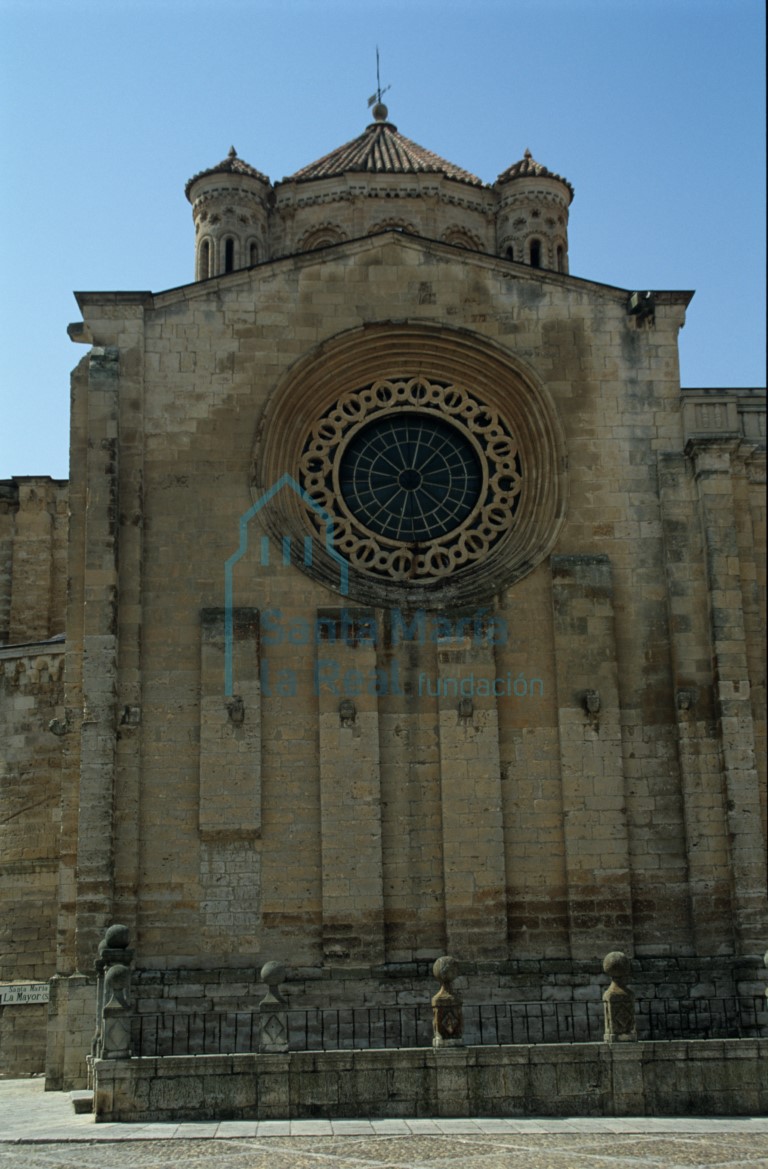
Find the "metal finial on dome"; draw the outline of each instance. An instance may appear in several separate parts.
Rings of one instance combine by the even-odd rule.
[[[524,158],[527,160],[531,160],[532,156],[531,152],[529,148],[526,148],[524,152]]]
[[[383,90],[380,81],[380,70],[379,51],[377,45],[376,52],[377,82],[377,91],[368,100],[368,107],[373,107],[372,113],[373,117],[376,122],[386,122],[388,118],[388,110],[382,101],[382,96],[391,86],[387,85]]]
[[[227,156],[231,159],[237,158],[237,152],[233,144],[230,149]]]

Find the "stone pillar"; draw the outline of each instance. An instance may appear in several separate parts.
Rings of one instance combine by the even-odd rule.
[[[573,958],[593,958],[602,946],[617,938],[629,947],[633,939],[629,848],[620,720],[620,710],[611,567],[605,556],[552,556],[555,650],[571,950]]]
[[[570,958],[564,824],[553,644],[553,616],[550,568],[545,562],[510,589],[496,615],[509,631],[499,637],[494,651],[503,694],[497,699],[508,893],[508,925],[511,954],[515,959]]]
[[[478,958],[507,956],[506,872],[497,710],[494,686],[496,671],[493,646],[484,640],[477,644],[469,636],[463,643],[447,640],[438,644],[438,696],[446,930],[448,945]]]
[[[140,293],[121,303],[120,348],[119,430],[120,482],[118,585],[120,602],[116,708],[118,728],[115,761],[114,810],[114,887],[111,919],[126,923],[135,938],[138,929],[139,893],[142,883],[142,792],[147,744],[142,726],[147,645],[144,626],[144,591],[147,562],[144,552],[146,519],[145,498],[147,443],[145,424],[145,313],[152,303],[152,296]]]
[[[452,991],[452,984],[459,972],[459,963],[452,956],[444,956],[437,959],[433,967],[433,975],[440,983],[440,989],[432,998],[431,1002],[433,1013],[433,1048],[449,1047],[464,1047],[463,1032],[463,1011],[461,998]]]
[[[410,961],[415,954],[433,959],[448,948],[445,933],[443,843],[440,780],[440,748],[437,721],[437,702],[425,679],[434,678],[437,670],[437,648],[433,640],[394,641],[388,628],[378,647],[378,669],[393,682],[378,698],[381,760],[383,880],[387,955],[388,962]]]
[[[84,602],[81,747],[78,802],[76,940],[77,962],[81,969],[89,967],[98,937],[112,913],[113,881],[113,798],[115,774],[116,724],[118,567],[118,410],[119,354],[116,348],[93,348],[88,359],[88,416],[87,495],[84,564]]]
[[[687,849],[688,885],[694,947],[697,954],[717,954],[732,949],[733,937],[728,845],[718,737],[714,721],[710,655],[701,653],[710,640],[704,547],[700,525],[690,523],[696,508],[695,484],[683,454],[670,453],[659,456],[659,481],[669,607],[670,647],[674,677],[679,760]]]
[[[93,957],[108,921],[114,920],[114,834],[118,825],[135,835],[137,802],[122,806],[114,799],[119,786],[121,799],[128,785],[118,782],[116,770],[117,711],[120,707],[117,660],[119,637],[119,565],[118,546],[122,503],[119,493],[120,375],[126,365],[137,365],[134,351],[96,345],[72,372],[71,463],[65,673],[66,734],[62,736],[61,821],[57,939],[57,980],[46,1061],[46,1086],[57,1089],[84,1088],[88,1079],[86,1061],[93,1033],[95,983],[79,971],[92,970]],[[114,303],[109,301],[103,333],[129,339],[116,322]],[[133,896],[137,880],[129,874],[125,883]],[[147,295],[137,294],[137,312]]]
[[[646,1096],[643,1071],[643,1046],[626,1045],[614,1047],[610,1050],[611,1068],[611,1092],[612,1112],[613,1116],[627,1116],[634,1117],[646,1115]]]
[[[263,1053],[283,1053],[289,1051],[289,1039],[286,1003],[280,993],[279,984],[286,978],[286,968],[282,963],[273,961],[265,964],[261,969],[260,980],[268,986],[267,993],[259,1005],[259,1051]]]
[[[737,440],[698,440],[688,442],[686,451],[693,459],[705,544],[708,581],[716,715],[718,722],[730,849],[733,919],[739,953],[752,953],[762,940],[768,905],[766,897],[766,850],[761,825],[762,817],[755,754],[755,742],[743,608],[737,528],[731,476],[731,456]]]
[[[55,975],[50,981],[50,995],[48,1010],[45,1087],[47,1091],[65,1091],[85,1088],[88,1082],[88,1036],[93,1034],[95,990],[93,980],[80,973],[69,976]]]
[[[609,1043],[633,1041],[637,1040],[635,1016],[635,995],[627,986],[631,965],[629,958],[621,952],[613,951],[606,956],[603,963],[603,970],[612,980],[602,997],[604,1006],[605,1026],[604,1042]]]
[[[384,960],[381,798],[377,681],[376,652],[373,641],[358,639],[356,630],[365,617],[341,609],[334,636],[328,609],[323,611],[322,622],[327,637],[317,641],[316,688],[319,713],[319,751],[321,800],[323,945],[326,958],[378,963]]]
[[[261,827],[261,688],[259,678],[259,615],[256,609],[235,609],[232,614],[232,694],[225,694],[226,618],[225,609],[203,609],[201,620],[200,766],[199,781],[199,829],[204,838],[240,838],[259,835]]]

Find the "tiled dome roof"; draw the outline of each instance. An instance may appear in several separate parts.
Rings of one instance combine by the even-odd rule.
[[[226,158],[214,166],[197,173],[186,183],[185,194],[189,199],[189,193],[193,184],[201,178],[216,174],[232,174],[247,175],[268,184],[269,178],[238,157],[236,150],[232,145]]]
[[[376,120],[361,135],[287,177],[286,181],[305,181],[342,176],[349,172],[384,174],[404,174],[427,173],[439,174],[475,186],[484,186],[481,179],[443,159],[401,135],[395,126],[387,120],[387,108],[379,104],[373,109]]]
[[[573,196],[574,190],[569,181],[562,176],[551,171],[542,164],[533,159],[530,150],[526,149],[523,159],[514,163],[498,176],[497,183],[501,184],[517,178],[538,177],[548,177],[563,183]]]

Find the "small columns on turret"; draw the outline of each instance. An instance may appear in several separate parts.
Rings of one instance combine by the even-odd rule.
[[[573,188],[569,182],[533,159],[530,150],[526,149],[523,159],[515,163],[499,176],[494,187],[498,197],[497,224],[497,251],[501,256],[533,267],[568,273],[568,209],[573,197]]]
[[[187,183],[185,193],[192,205],[196,239],[195,248],[195,279],[201,280],[251,266],[268,258],[267,216],[272,187],[268,178],[239,158],[233,145],[224,160],[215,166],[196,175]]]

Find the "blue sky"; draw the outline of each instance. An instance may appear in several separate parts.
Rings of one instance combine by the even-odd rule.
[[[764,17],[762,0],[362,0],[0,0],[0,153],[3,175],[0,210],[5,227],[0,330],[0,476],[68,473],[69,371],[86,351],[67,340],[66,325],[79,317],[72,290],[162,290],[192,280],[194,230],[183,187],[190,175],[221,160],[233,143],[241,156],[276,181],[360,133],[370,119],[365,101],[376,87],[375,51],[378,44],[391,119],[405,135],[490,182],[526,149],[576,187],[570,225],[571,273],[622,287],[697,290],[680,340],[683,385],[765,385]]]

